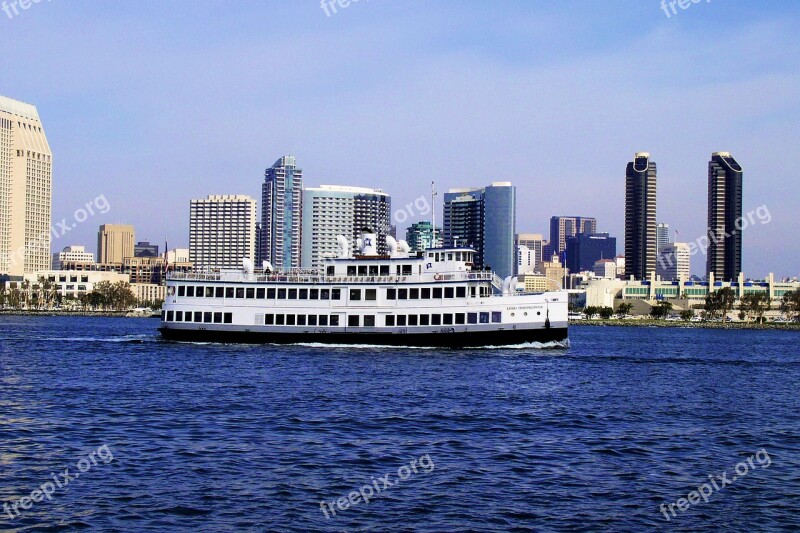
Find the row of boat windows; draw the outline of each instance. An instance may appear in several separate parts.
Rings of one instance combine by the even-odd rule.
[[[253,287],[214,287],[192,286],[179,286],[177,290],[178,297],[225,298],[283,300],[340,300],[342,289],[257,288]],[[404,300],[465,298],[467,294],[467,287],[463,286],[450,287],[386,289],[386,300]],[[349,301],[377,301],[377,289],[349,289]],[[476,295],[476,287],[470,287],[471,297]]]
[[[232,324],[232,313],[191,311],[167,311],[165,316],[162,310],[162,318],[169,322],[184,322],[205,323],[228,324]]]
[[[472,313],[417,314],[401,315],[385,315],[383,319],[384,323],[379,325],[390,327],[399,326],[447,326],[452,325],[502,323],[502,312],[478,312]],[[266,314],[264,324],[268,325],[307,326],[339,326],[339,315],[331,315],[329,324],[327,315],[281,314]],[[347,317],[347,327],[373,327],[377,325],[375,315],[364,315],[352,314]]]

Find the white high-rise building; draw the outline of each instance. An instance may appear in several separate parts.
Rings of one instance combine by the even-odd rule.
[[[287,155],[282,157],[265,171],[265,179],[262,185],[262,194],[261,215],[259,231],[259,249],[256,254],[259,261],[267,260],[277,269],[287,269],[300,267],[303,181],[302,169],[297,168],[296,157]]]
[[[357,251],[356,242],[365,227],[378,235],[377,251],[380,255],[387,253],[386,236],[389,230],[391,207],[391,196],[380,189],[331,185],[323,185],[316,188],[306,188],[303,192],[303,211],[301,264],[305,267],[319,267],[325,259],[338,256],[337,236],[341,235],[347,238],[353,251]]]
[[[16,276],[49,269],[51,263],[50,246],[52,188],[51,182],[52,155],[36,106],[0,96],[0,273]]]
[[[656,268],[656,273],[663,281],[670,281],[685,280],[689,278],[690,274],[690,250],[687,243],[667,243],[662,249],[658,256]]]
[[[204,199],[195,199],[190,201],[190,261],[194,263],[195,269],[236,269],[242,267],[242,259],[255,260],[256,200],[246,195],[211,195]]]
[[[90,252],[86,252],[84,246],[73,245],[64,248],[61,252],[52,253],[52,259],[51,270],[61,270],[61,264],[66,261],[73,262],[87,263],[90,264],[95,262],[94,258],[94,254]]]
[[[517,256],[517,270],[518,274],[522,274],[535,272],[539,270],[540,263],[545,259],[543,255],[546,241],[544,239],[542,234],[522,233],[515,235],[515,241]]]

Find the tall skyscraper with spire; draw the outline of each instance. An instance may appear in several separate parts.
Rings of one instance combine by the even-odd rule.
[[[0,96],[0,273],[17,276],[50,268],[50,245],[52,190],[52,155],[36,106]]]
[[[656,268],[657,233],[656,212],[656,196],[657,174],[656,163],[650,159],[650,153],[640,152],[635,154],[633,161],[628,163],[626,171],[625,226],[625,276],[645,281]]]
[[[257,258],[258,263],[264,260],[268,261],[277,269],[299,268],[301,264],[302,205],[303,189],[302,169],[297,168],[295,157],[287,155],[280,158],[269,168],[265,170],[265,178],[262,188],[262,196],[259,247]]]
[[[707,255],[707,273],[713,273],[717,281],[736,281],[741,271],[742,251],[742,235],[739,227],[742,214],[742,195],[743,169],[729,152],[714,152],[708,166],[708,231],[709,245]]]

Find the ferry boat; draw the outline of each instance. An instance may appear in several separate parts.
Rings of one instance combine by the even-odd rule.
[[[566,292],[522,293],[516,290],[517,278],[502,279],[491,271],[473,269],[475,250],[468,247],[434,248],[411,254],[407,243],[387,237],[388,255],[378,255],[375,248],[376,234],[366,232],[358,242],[359,255],[352,255],[348,241],[340,235],[338,257],[325,260],[321,268],[274,271],[266,261],[258,271],[252,261],[245,259],[241,270],[210,272],[174,272],[169,275],[159,331],[168,340],[201,342],[294,344],[299,343],[350,344],[453,348],[522,345],[529,343],[559,343],[568,339],[568,298]]]

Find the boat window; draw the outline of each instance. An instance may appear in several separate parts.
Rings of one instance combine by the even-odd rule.
[[[274,288],[268,288],[266,298],[269,299],[275,299],[276,295],[276,289]]]
[[[319,289],[310,289],[310,299],[313,300],[318,300],[319,298]]]
[[[455,255],[456,261],[461,261],[461,252],[456,252]]]
[[[433,288],[433,298],[436,299],[441,299],[442,297],[442,288],[440,287],[438,288]]]
[[[215,290],[215,297],[218,298],[223,298],[224,296],[224,287],[216,287]]]
[[[326,315],[320,315],[319,318],[319,325],[322,326],[327,326],[328,324],[328,316]]]
[[[408,315],[408,325],[411,326],[417,326],[418,324],[418,316],[416,315]]]
[[[419,289],[417,288],[411,288],[410,290],[409,299],[419,299]]]
[[[195,290],[194,286],[190,286],[186,287],[186,296],[189,297],[194,297],[194,290]]]
[[[223,320],[224,323],[227,324],[231,324],[232,322],[232,313],[224,313]]]
[[[166,321],[170,322],[173,321],[174,321],[174,315],[173,311],[168,311],[166,317]]]
[[[467,320],[469,324],[477,324],[478,322],[478,317],[477,313],[468,313]]]
[[[246,298],[249,299],[254,299],[255,297],[255,288],[254,288],[251,287],[246,289]]]
[[[452,253],[448,253],[447,256],[448,261],[452,261],[453,259],[453,253],[451,252]]]
[[[366,276],[367,274],[367,266],[365,265],[361,265],[363,266],[358,266],[358,275],[361,276]]]
[[[275,324],[278,325],[285,325],[285,315],[281,314],[277,314],[275,318]]]
[[[264,299],[265,297],[265,289],[263,288],[257,288],[256,291],[256,299]]]
[[[298,291],[298,289],[294,288],[290,288],[288,291],[288,299],[297,299]]]
[[[194,313],[194,322],[197,323],[201,323],[202,321],[202,312],[196,311]]]
[[[347,275],[350,276],[355,276],[357,272],[357,269],[355,265],[348,265],[347,268]]]
[[[359,289],[350,289],[349,293],[349,297],[351,301],[356,301],[361,300],[361,290]]]
[[[481,312],[480,315],[480,322],[481,324],[485,324],[489,323],[489,313],[487,312]]]
[[[465,324],[465,314],[463,313],[456,313],[455,316],[455,323],[458,324]]]
[[[316,326],[317,324],[317,315],[308,315],[308,325],[311,326]]]
[[[398,292],[398,299],[401,300],[407,300],[408,298],[408,289],[399,289]]]
[[[290,326],[294,326],[296,322],[295,319],[295,315],[291,314],[287,314],[289,315],[286,315],[286,325]]]
[[[300,289],[299,292],[299,299],[304,300],[308,299],[308,289]]]
[[[175,321],[178,322],[182,322],[183,320],[183,312],[181,311],[176,311],[175,317]]]
[[[225,290],[225,297],[228,298],[233,298],[234,296],[234,288],[232,287],[226,287]]]
[[[402,265],[402,275],[411,275],[412,273],[412,265],[408,264],[406,265]]]
[[[327,275],[330,276],[334,276],[335,274],[335,266],[331,266],[333,265],[327,267]]]
[[[454,288],[452,287],[446,287],[444,290],[444,297],[447,298],[454,298]]]
[[[204,323],[211,323],[212,321],[212,312],[205,312],[204,315]]]
[[[359,315],[352,315],[348,316],[348,326],[351,327],[358,327],[360,324],[360,319]]]
[[[184,313],[184,322],[192,322],[192,312],[188,311]]]
[[[199,286],[195,288],[195,296],[198,297],[203,297],[204,293],[204,287],[200,286]]]
[[[392,288],[388,289],[387,290],[387,297],[386,295],[387,300],[395,300],[396,298],[397,293],[396,289]]]
[[[461,298],[467,297],[466,296],[466,287],[462,286],[458,286],[460,287],[456,287],[456,297]]]
[[[341,300],[341,289],[332,289],[331,294],[331,299],[334,300]]]
[[[388,326],[394,326],[395,324],[395,317],[392,315],[386,315],[385,318],[385,325]]]
[[[273,314],[266,314],[265,317],[265,325],[273,325],[275,321],[275,318]]]
[[[213,298],[214,296],[214,287],[206,287],[205,290],[205,297],[209,298]]]
[[[370,266],[369,267],[369,275],[372,276],[377,276],[378,274],[378,265],[372,265]]]
[[[214,323],[218,324],[223,322],[223,313],[221,312],[215,312],[214,315]]]
[[[236,298],[239,299],[243,299],[245,295],[245,291],[244,288],[239,287],[241,288],[236,288]]]
[[[397,319],[397,325],[400,326],[405,326],[407,325],[406,316],[404,315],[400,315],[396,317]]]
[[[366,289],[365,292],[365,300],[369,301],[373,301],[377,300],[377,290],[375,289]]]
[[[331,315],[330,318],[330,326],[334,327],[338,327],[339,325],[339,316],[337,315]]]
[[[178,289],[178,296],[181,297],[185,296],[185,291],[186,287],[184,286],[179,286]]]
[[[471,297],[475,297],[476,295],[476,288],[475,286],[471,286],[470,289],[470,295]]]
[[[431,325],[437,326],[442,324],[442,316],[438,314],[434,314],[432,315],[431,316]]]
[[[286,299],[287,295],[287,289],[283,288],[279,288],[277,292],[278,294],[278,299]]]
[[[374,327],[375,325],[375,316],[373,315],[365,315],[364,318],[364,326],[367,327]]]
[[[380,268],[380,275],[383,276],[388,276],[390,272],[390,268],[389,265],[381,265]]]
[[[306,315],[297,315],[297,325],[300,326],[305,326],[306,324]]]
[[[429,252],[428,254],[428,258],[432,258],[434,257],[434,253],[433,252]]]
[[[424,315],[420,315],[420,319],[419,324],[422,326],[426,326],[430,325],[430,319],[429,315],[425,314]]]
[[[494,323],[498,323],[502,322],[502,312],[492,312],[492,322]]]
[[[429,288],[422,288],[421,291],[421,298],[424,299],[430,299],[431,293],[431,289]]]
[[[321,289],[320,292],[320,299],[323,300],[329,300],[330,298],[330,290],[328,289]]]

